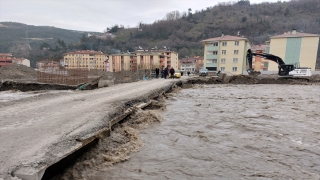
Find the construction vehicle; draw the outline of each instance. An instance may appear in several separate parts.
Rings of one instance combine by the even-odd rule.
[[[249,69],[247,71],[249,75],[258,75],[262,73],[255,71],[254,70],[252,67],[252,57],[255,56],[261,57],[265,59],[270,60],[277,63],[278,65],[278,73],[279,77],[291,78],[300,77],[304,78],[309,77],[312,75],[311,70],[311,68],[305,67],[299,67],[299,65],[298,63],[294,64],[285,64],[283,60],[279,57],[271,54],[261,53],[252,53],[250,48],[247,52],[247,60],[249,65]]]

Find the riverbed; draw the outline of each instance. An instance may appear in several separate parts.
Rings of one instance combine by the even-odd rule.
[[[140,135],[144,144],[140,151],[130,154],[130,159],[99,171],[91,178],[96,180],[109,179],[320,179],[320,87],[315,85],[199,85],[192,88],[182,90],[167,98],[165,110],[160,112],[163,117],[163,121],[141,131]]]

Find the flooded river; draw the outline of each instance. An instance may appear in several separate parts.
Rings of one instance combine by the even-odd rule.
[[[139,151],[130,154],[130,159],[94,173],[92,179],[98,180],[109,179],[220,179],[320,179],[320,86],[310,85],[306,86],[300,85],[202,85],[187,89],[183,89],[166,100],[166,109],[162,113],[163,121],[152,125],[139,133],[144,144]]]

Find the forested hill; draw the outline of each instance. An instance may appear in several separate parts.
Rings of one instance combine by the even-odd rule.
[[[320,0],[298,0],[287,2],[253,4],[246,0],[241,0],[235,3],[222,3],[213,7],[209,7],[211,4],[203,5],[208,7],[194,13],[189,12],[184,14],[177,12],[168,13],[165,20],[158,21],[152,24],[141,24],[140,29],[120,29],[116,33],[116,37],[112,43],[112,47],[125,51],[133,47],[141,46],[144,48],[148,48],[156,46],[166,46],[174,50],[179,52],[179,57],[198,55],[203,55],[203,45],[200,41],[204,39],[220,36],[222,33],[230,35],[236,35],[239,30],[241,35],[246,37],[254,44],[264,43],[269,37],[289,31],[295,28],[300,32],[313,33],[320,34]]]
[[[19,23],[13,22],[0,22],[0,52],[9,52],[14,53],[19,50],[19,46],[25,45],[27,41],[25,38],[30,38],[28,42],[32,48],[39,48],[39,43],[46,42],[50,44],[53,44],[59,39],[63,40],[66,44],[68,44],[81,41],[80,39],[85,32],[70,30],[64,29],[48,26],[36,26]]]

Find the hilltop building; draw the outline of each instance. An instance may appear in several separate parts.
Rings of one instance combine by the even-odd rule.
[[[84,50],[82,51],[77,51],[66,53],[64,56],[64,64],[67,69],[84,68],[88,69],[88,70],[92,69],[103,70],[105,71],[106,69],[106,65],[105,63],[108,58],[108,55],[101,52],[90,50]]]
[[[223,35],[222,36],[203,40],[204,44],[204,65],[209,71],[214,72],[219,70],[222,71],[231,72],[234,74],[242,74],[246,69],[246,51],[251,47],[249,42],[247,38],[237,36]]]
[[[12,65],[13,61],[12,63],[13,58],[12,54],[10,54],[0,53],[0,67],[3,66],[4,66]]]
[[[271,37],[270,46],[270,54],[278,56],[283,59],[286,64],[293,64],[300,65],[300,67],[310,67],[311,70],[315,70],[316,62],[318,47],[319,39],[320,35],[317,34],[301,33],[295,30],[285,33],[281,35],[273,36]],[[268,68],[269,71],[278,71],[278,66],[275,62],[270,62]]]

